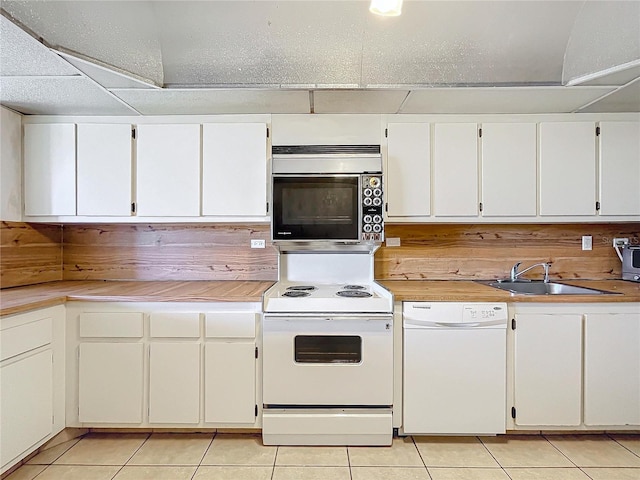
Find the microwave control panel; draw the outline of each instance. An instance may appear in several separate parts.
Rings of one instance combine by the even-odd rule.
[[[364,174],[361,178],[362,220],[362,228],[361,237],[363,241],[369,241],[380,242],[384,241],[383,203],[383,187],[381,174]]]

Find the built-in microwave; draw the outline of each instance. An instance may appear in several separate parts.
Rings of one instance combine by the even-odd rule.
[[[272,175],[271,228],[273,241],[302,242],[324,241],[354,243],[378,243],[384,240],[383,206],[384,202],[382,164],[379,145],[335,146],[273,146]]]
[[[636,245],[632,246],[630,245],[626,245],[622,254],[623,259],[622,270],[622,279],[640,282],[640,246]]]

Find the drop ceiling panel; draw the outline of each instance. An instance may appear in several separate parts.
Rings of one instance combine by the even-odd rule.
[[[4,105],[24,114],[55,115],[131,115],[135,112],[123,105],[106,92],[98,87],[90,80],[83,77],[3,77],[0,92],[0,104]]]
[[[60,76],[79,75],[78,71],[54,54],[44,45],[0,14],[0,76],[28,76],[41,75]]]
[[[576,18],[566,50],[563,77],[563,83],[567,84],[587,75],[607,70],[617,66],[640,60],[640,1],[586,1]]]
[[[408,93],[408,90],[379,90],[375,91],[365,90],[318,90],[314,92],[314,109],[315,113],[397,113]]]
[[[309,96],[308,91],[232,89],[164,89],[162,90],[112,90],[113,93],[144,115],[179,114],[242,114],[279,113],[309,113]]]
[[[564,53],[574,19],[581,6],[581,2],[540,2],[521,1],[493,2],[405,2],[402,15],[393,19],[368,16],[363,45],[363,87],[370,87],[380,85],[445,85],[560,84]]]
[[[605,94],[615,89],[611,87],[505,87],[498,88],[478,87],[476,88],[439,88],[415,90],[410,93],[402,108],[400,113],[429,113],[476,114],[485,113],[489,114],[514,113],[569,113]]]
[[[49,46],[78,52],[87,57],[97,59],[105,64],[114,66],[122,70],[150,80],[162,86],[162,56],[157,31],[158,26],[155,17],[155,2],[145,1],[49,1],[13,0],[2,2],[2,8],[24,25],[44,38]]]
[[[595,113],[618,112],[640,112],[640,79],[612,93],[604,98],[581,110],[580,113]]]
[[[165,84],[174,86],[185,85],[301,85],[359,85],[361,68],[360,61],[364,21],[368,14],[366,3],[355,1],[334,2],[316,1],[295,1],[281,2],[266,1],[262,2],[189,2],[187,7],[184,2],[160,2],[155,7],[161,41]]]

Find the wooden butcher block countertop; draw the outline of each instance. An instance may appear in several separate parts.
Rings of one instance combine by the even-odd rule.
[[[418,280],[385,280],[378,282],[394,294],[395,301],[446,301],[487,302],[568,303],[640,302],[640,283],[618,280],[573,280],[561,281],[561,283],[619,293],[615,295],[531,295],[515,294],[472,281],[452,281],[446,280],[440,281]]]
[[[7,315],[64,303],[68,300],[136,302],[261,302],[263,293],[275,282],[269,281],[61,281],[29,286],[4,289],[0,291],[0,315]]]

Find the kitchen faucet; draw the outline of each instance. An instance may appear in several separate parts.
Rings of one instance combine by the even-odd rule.
[[[552,264],[548,262],[542,263],[538,263],[530,266],[522,271],[518,271],[518,267],[520,266],[521,262],[517,262],[511,269],[510,274],[510,281],[514,282],[517,281],[519,276],[532,269],[539,266],[543,267],[544,271],[544,283],[549,283],[549,269]]]

